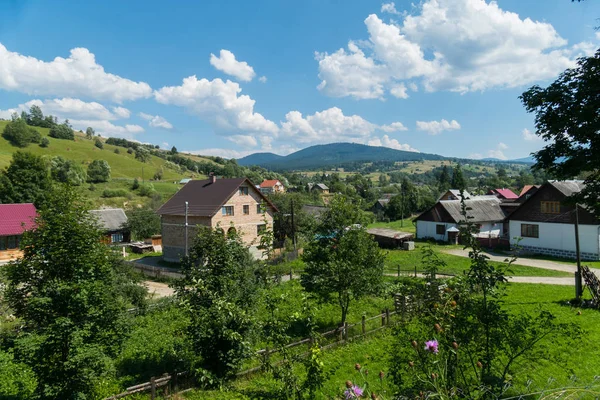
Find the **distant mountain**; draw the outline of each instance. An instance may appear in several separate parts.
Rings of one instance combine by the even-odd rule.
[[[265,165],[277,162],[286,157],[272,153],[266,152],[264,153],[255,153],[239,159],[237,160],[238,164],[243,166],[260,165]]]
[[[511,160],[512,161],[517,162],[528,163],[533,164],[537,162],[533,156],[529,156],[527,157]]]
[[[261,153],[253,154],[238,160],[239,164],[244,166],[255,165],[274,170],[313,170],[345,165],[353,162],[398,161],[441,160],[447,159],[439,155],[404,151],[383,147],[378,147],[352,143],[334,143],[330,144],[312,146],[282,157],[271,153]]]

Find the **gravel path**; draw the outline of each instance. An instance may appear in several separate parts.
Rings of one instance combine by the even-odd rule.
[[[149,296],[153,298],[157,298],[168,297],[174,294],[174,290],[166,284],[152,281],[146,281],[142,284],[147,287]]]

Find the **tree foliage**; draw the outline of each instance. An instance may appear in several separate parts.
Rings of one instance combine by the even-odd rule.
[[[456,164],[456,165],[453,170],[453,177],[452,175],[451,185],[452,189],[462,190],[466,190],[466,183],[461,166],[460,164]]]
[[[593,56],[581,58],[577,61],[578,66],[562,73],[557,80],[545,88],[535,85],[520,96],[527,111],[535,114],[536,134],[546,141],[545,147],[534,155],[536,161],[535,168],[542,169],[559,179],[570,179],[584,173],[586,187],[574,197],[576,201],[586,205],[600,216],[600,201],[598,195],[600,188],[600,118],[598,111],[600,107],[600,99],[598,95],[600,88],[600,49]]]
[[[161,232],[160,218],[152,209],[134,209],[127,212],[128,221],[125,226],[131,233],[135,240],[143,240]]]
[[[60,156],[54,156],[50,162],[50,170],[51,176],[55,181],[65,183],[76,186],[79,186],[86,182],[87,178],[86,172],[82,166],[72,160],[67,160]]]
[[[95,132],[93,128],[91,127],[87,127],[86,132],[86,137],[87,139],[91,139],[95,136]]]
[[[0,203],[4,204],[9,203],[34,203],[38,208],[44,204],[47,194],[51,187],[52,183],[45,163],[43,158],[27,152],[18,151],[13,154],[11,162],[5,171],[0,172]]]
[[[96,137],[94,141],[94,146],[102,150],[104,146],[103,142],[98,138]]]
[[[31,143],[39,143],[41,140],[41,135],[37,130],[27,125],[26,121],[21,118],[17,118],[8,123],[4,129],[2,136],[6,139],[13,145],[21,148],[26,147]]]
[[[212,381],[213,383],[230,377],[250,354],[251,349],[250,342],[254,329],[252,314],[256,301],[256,284],[254,263],[248,249],[237,234],[231,232],[226,236],[220,231],[201,226],[187,257],[182,260],[182,272],[185,276],[175,284],[175,291],[178,299],[190,318],[188,333],[194,352],[198,358],[195,363],[196,374],[200,377],[204,377],[204,382]]]
[[[107,379],[115,376],[112,361],[123,335],[123,314],[128,303],[123,295],[124,291],[119,289],[127,279],[120,278],[116,271],[122,268],[111,252],[101,241],[102,234],[79,195],[71,187],[63,186],[49,194],[48,204],[40,210],[36,229],[25,233],[22,239],[23,257],[6,266],[7,280],[6,299],[17,317],[23,321],[22,331],[16,342],[15,353],[18,360],[29,365],[35,373],[38,383],[36,393],[41,399],[84,399],[104,396],[103,387]]]
[[[106,182],[110,180],[111,176],[111,168],[106,160],[93,160],[89,165],[87,171],[88,181],[94,183],[102,182]]]
[[[140,146],[135,150],[135,159],[145,163],[150,161],[151,157],[150,151],[144,147]]]
[[[58,124],[51,127],[49,132],[49,136],[54,138],[68,140],[74,140],[74,133],[68,122],[59,125]]]

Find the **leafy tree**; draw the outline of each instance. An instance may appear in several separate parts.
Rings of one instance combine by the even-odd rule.
[[[95,132],[93,128],[91,127],[87,127],[86,132],[86,138],[91,140],[95,135]]]
[[[100,148],[98,149],[103,149],[104,146],[102,141],[98,138],[95,138],[94,143],[95,147]]]
[[[29,125],[33,126],[37,126],[40,127],[45,125],[45,121],[43,113],[40,107],[36,105],[31,105],[30,110],[27,121]]]
[[[351,301],[376,292],[382,282],[385,255],[371,236],[362,228],[352,228],[340,232],[333,236],[316,239],[306,247],[302,257],[306,264],[304,272],[301,277],[301,283],[305,290],[316,295],[320,300],[325,301],[335,298],[341,310],[341,324],[345,324]]]
[[[163,168],[162,167],[156,171],[153,177],[154,180],[161,180],[163,178],[164,172]]]
[[[344,196],[340,195],[336,195],[331,200],[329,205],[326,210],[321,216],[321,220],[317,227],[317,232],[325,236],[344,231],[345,229],[354,225],[366,225],[369,221],[367,215],[359,208],[355,206]]]
[[[150,161],[151,157],[149,150],[142,146],[139,146],[135,151],[135,159],[145,163],[146,162]]]
[[[456,165],[453,170],[453,174],[451,184],[452,189],[465,190],[466,188],[466,182],[463,174],[462,169],[460,164],[456,164]]]
[[[445,164],[442,168],[442,169],[441,173],[438,179],[438,188],[440,192],[444,192],[448,190],[450,187],[450,178],[447,166]]]
[[[4,204],[9,203],[26,203],[33,202],[38,208],[44,204],[47,194],[51,187],[52,183],[45,163],[43,158],[27,152],[18,151],[13,154],[11,162],[7,168],[0,173],[0,203]]]
[[[187,257],[182,260],[182,272],[185,277],[175,283],[175,290],[178,299],[190,318],[188,332],[194,353],[198,355],[195,365],[196,374],[212,380],[214,378],[220,380],[231,377],[249,355],[251,351],[250,341],[254,328],[252,312],[256,299],[256,282],[252,257],[237,234],[224,235],[219,231],[201,227]]]
[[[48,138],[44,137],[43,137],[40,142],[39,146],[43,148],[47,148],[49,146],[50,142]]]
[[[153,235],[161,232],[160,218],[152,209],[135,209],[133,210],[127,211],[128,220],[125,226],[131,233],[134,239],[141,240],[151,237]]]
[[[535,154],[536,163],[534,168],[544,170],[559,179],[569,179],[585,173],[585,188],[573,197],[575,201],[586,205],[598,215],[600,211],[600,201],[598,195],[600,190],[600,142],[597,137],[600,130],[600,121],[597,111],[600,107],[600,99],[597,95],[600,82],[598,71],[600,64],[600,49],[593,56],[579,58],[576,68],[568,69],[546,88],[535,85],[520,96],[527,111],[535,114],[536,134],[545,140],[546,146]]]
[[[37,383],[34,372],[26,364],[14,361],[12,353],[0,351],[0,375],[3,379],[0,379],[0,398],[5,399],[33,399]]]
[[[50,169],[51,177],[56,181],[70,184],[75,186],[79,186],[86,182],[87,175],[83,167],[79,164],[71,160],[67,160],[60,156],[54,156],[50,162]]]
[[[9,141],[13,145],[19,147],[27,147],[31,143],[39,143],[41,139],[40,133],[35,129],[27,125],[26,121],[21,118],[18,118],[8,123],[4,129],[2,136]]]
[[[174,146],[173,146],[170,151],[171,154],[174,155],[178,153],[177,148]]]
[[[132,184],[132,188],[130,189],[135,190],[137,190],[138,189],[140,185],[139,186],[139,181],[137,177],[135,178],[134,179],[134,180]]]
[[[72,399],[101,398],[107,394],[102,391],[109,379],[114,378],[114,369],[111,358],[117,353],[124,331],[123,318],[128,301],[119,289],[122,283],[116,272],[122,267],[111,251],[100,241],[102,235],[81,197],[70,187],[64,186],[49,193],[48,204],[40,209],[36,229],[25,233],[22,239],[23,257],[6,266],[7,286],[6,299],[16,316],[22,320],[22,335],[16,340],[15,350],[16,358],[30,366],[35,373],[38,383],[36,393],[41,399]]]
[[[111,169],[107,161],[103,160],[94,160],[89,164],[87,172],[88,178],[88,182],[96,183],[101,182],[108,182],[111,177]]]
[[[51,129],[50,127],[49,136],[54,138],[68,140],[74,140],[74,133],[72,129],[68,123],[68,121],[63,122],[65,123],[58,125],[54,125]]]

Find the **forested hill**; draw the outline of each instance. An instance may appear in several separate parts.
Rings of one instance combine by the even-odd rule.
[[[286,156],[280,156],[270,153],[261,153],[253,154],[238,160],[239,164],[245,166],[256,165],[273,170],[315,170],[333,167],[338,167],[354,163],[366,162],[389,161],[443,160],[447,158],[439,155],[405,151],[382,147],[377,147],[351,143],[334,143],[323,145],[312,146]]]

